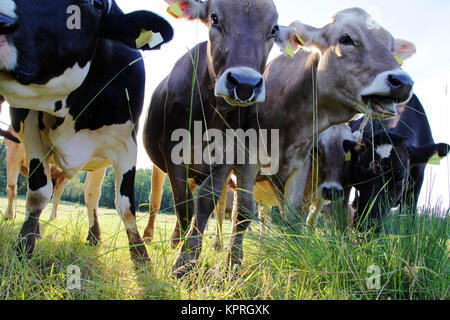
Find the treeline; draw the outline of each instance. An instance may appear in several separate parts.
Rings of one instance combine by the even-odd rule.
[[[140,169],[136,170],[135,189],[136,209],[142,212],[146,212],[149,208],[148,203],[148,199],[151,187],[151,169]],[[84,204],[84,195],[83,186],[86,178],[87,172],[81,172],[67,184],[60,200]],[[115,174],[113,168],[111,167],[107,169],[102,186],[102,194],[99,202],[99,206],[110,208],[115,208]],[[6,196],[6,186],[7,182],[6,167],[6,148],[2,140],[0,148],[0,196]],[[173,201],[169,179],[166,178],[161,206],[161,210],[167,213],[174,213]],[[25,196],[27,189],[27,180],[21,175],[19,175],[18,184],[18,195]]]

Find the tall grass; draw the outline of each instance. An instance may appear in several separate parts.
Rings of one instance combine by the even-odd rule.
[[[181,280],[174,279],[170,272],[178,252],[170,247],[170,237],[177,218],[172,215],[159,215],[154,242],[146,246],[152,261],[147,267],[136,269],[130,259],[127,239],[122,222],[114,210],[101,209],[99,218],[102,231],[102,243],[97,247],[87,246],[88,219],[83,207],[66,203],[60,204],[58,221],[49,220],[51,208],[47,208],[41,216],[43,239],[38,240],[34,255],[30,260],[19,262],[16,257],[14,246],[23,219],[24,201],[20,198],[17,202],[18,214],[14,222],[0,221],[0,299],[126,299],[215,299],[222,300],[243,299],[247,300],[264,299],[448,299],[450,283],[448,266],[450,218],[439,208],[428,208],[414,220],[409,216],[394,212],[385,220],[384,229],[380,234],[362,234],[345,227],[346,222],[341,212],[335,210],[332,217],[321,218],[316,230],[312,231],[305,226],[304,218],[299,217],[296,223],[289,225],[275,212],[269,235],[262,241],[258,240],[259,225],[253,223],[244,243],[245,254],[242,269],[235,274],[225,268],[226,252],[216,252],[211,249],[214,239],[215,221],[211,220],[204,238],[204,248],[197,269]],[[71,275],[67,268],[72,265],[78,266],[81,271],[81,290],[70,290],[66,283]],[[370,289],[366,279],[372,275],[367,269],[374,264],[380,268],[380,289]],[[143,231],[148,215],[140,215],[138,219],[138,227]],[[230,224],[227,220],[223,227],[225,240],[230,233]],[[6,199],[0,199],[1,208],[5,207]]]
[[[287,225],[284,220],[276,219],[278,225],[272,228],[272,236],[267,240],[263,249],[267,267],[277,272],[277,276],[282,278],[286,288],[286,297],[292,299],[449,299],[450,271],[448,263],[449,245],[450,217],[443,215],[441,208],[428,208],[423,210],[422,214],[414,218],[410,215],[393,212],[385,218],[382,230],[379,234],[369,231],[365,233],[356,232],[351,228],[339,228],[337,224],[322,224],[314,232],[306,227],[302,218],[298,219],[297,223]],[[376,286],[374,267],[380,271],[379,278],[379,286]],[[343,218],[345,211],[334,211],[335,216]]]

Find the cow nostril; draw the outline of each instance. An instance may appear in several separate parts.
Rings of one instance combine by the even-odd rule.
[[[236,86],[239,84],[238,79],[237,79],[233,76],[232,72],[229,72],[227,75],[227,79],[230,84],[235,87]]]
[[[249,102],[257,96],[258,92],[256,92],[262,88],[264,84],[264,80],[262,76],[261,77],[257,77],[245,75],[237,74],[231,72],[227,74],[227,80],[231,89],[235,96],[234,98],[239,101],[244,102]]]
[[[389,75],[388,77],[389,85],[390,83],[391,87],[398,88],[402,85],[402,82],[394,76],[393,75]]]
[[[399,89],[404,87],[407,88],[411,88],[414,84],[413,80],[407,75],[405,74],[390,74],[388,77],[387,81],[389,85],[392,89]]]

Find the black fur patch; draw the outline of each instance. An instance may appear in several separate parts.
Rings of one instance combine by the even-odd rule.
[[[44,115],[42,111],[39,111],[38,116],[38,120],[39,128],[42,132],[45,128],[45,125],[43,121],[43,115]]]
[[[11,124],[13,128],[16,133],[20,131],[20,125],[21,121],[23,123],[29,113],[29,109],[23,109],[10,107],[10,112]]]
[[[56,112],[62,109],[63,104],[61,100],[60,100],[56,102],[55,103],[55,107],[54,111]]]
[[[30,190],[35,191],[36,191],[43,187],[47,184],[47,178],[45,174],[44,168],[42,164],[39,160],[40,159],[32,159],[30,162],[29,169],[29,173],[30,175],[28,179],[28,182]]]
[[[55,123],[54,124],[52,128],[52,130],[54,130],[58,128],[58,127],[64,123],[65,118],[63,117],[56,117]]]
[[[132,169],[123,175],[123,179],[120,188],[120,194],[125,197],[128,197],[130,202],[130,210],[133,214],[134,215],[135,214],[134,189],[134,185],[136,169],[134,166]]]

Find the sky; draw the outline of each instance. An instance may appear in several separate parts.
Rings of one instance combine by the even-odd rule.
[[[449,143],[450,111],[449,113],[450,100],[447,89],[450,84],[450,43],[448,33],[450,29],[450,1],[446,0],[358,0],[321,0],[313,1],[291,0],[274,0],[279,14],[279,24],[288,26],[294,19],[318,28],[328,24],[332,15],[343,9],[351,7],[361,7],[394,36],[413,42],[417,48],[417,54],[405,62],[403,69],[411,75],[415,82],[414,91],[424,105],[432,130],[435,141]],[[207,39],[207,28],[200,22],[190,22],[180,19],[178,20],[166,13],[167,5],[163,0],[115,0],[125,12],[146,9],[159,14],[167,19],[174,27],[175,35],[171,43],[164,45],[160,51],[144,52],[147,75],[145,105],[140,121],[140,129],[143,126],[152,92],[159,83],[165,78],[179,58],[197,43]],[[419,204],[434,206],[439,203],[446,208],[450,207],[450,195],[449,160],[445,159],[440,166],[428,166]],[[138,138],[138,168],[148,168],[152,165],[142,145],[141,131]],[[9,123],[8,112],[3,111],[0,118],[5,123]],[[271,59],[280,53],[278,47],[273,48]]]

